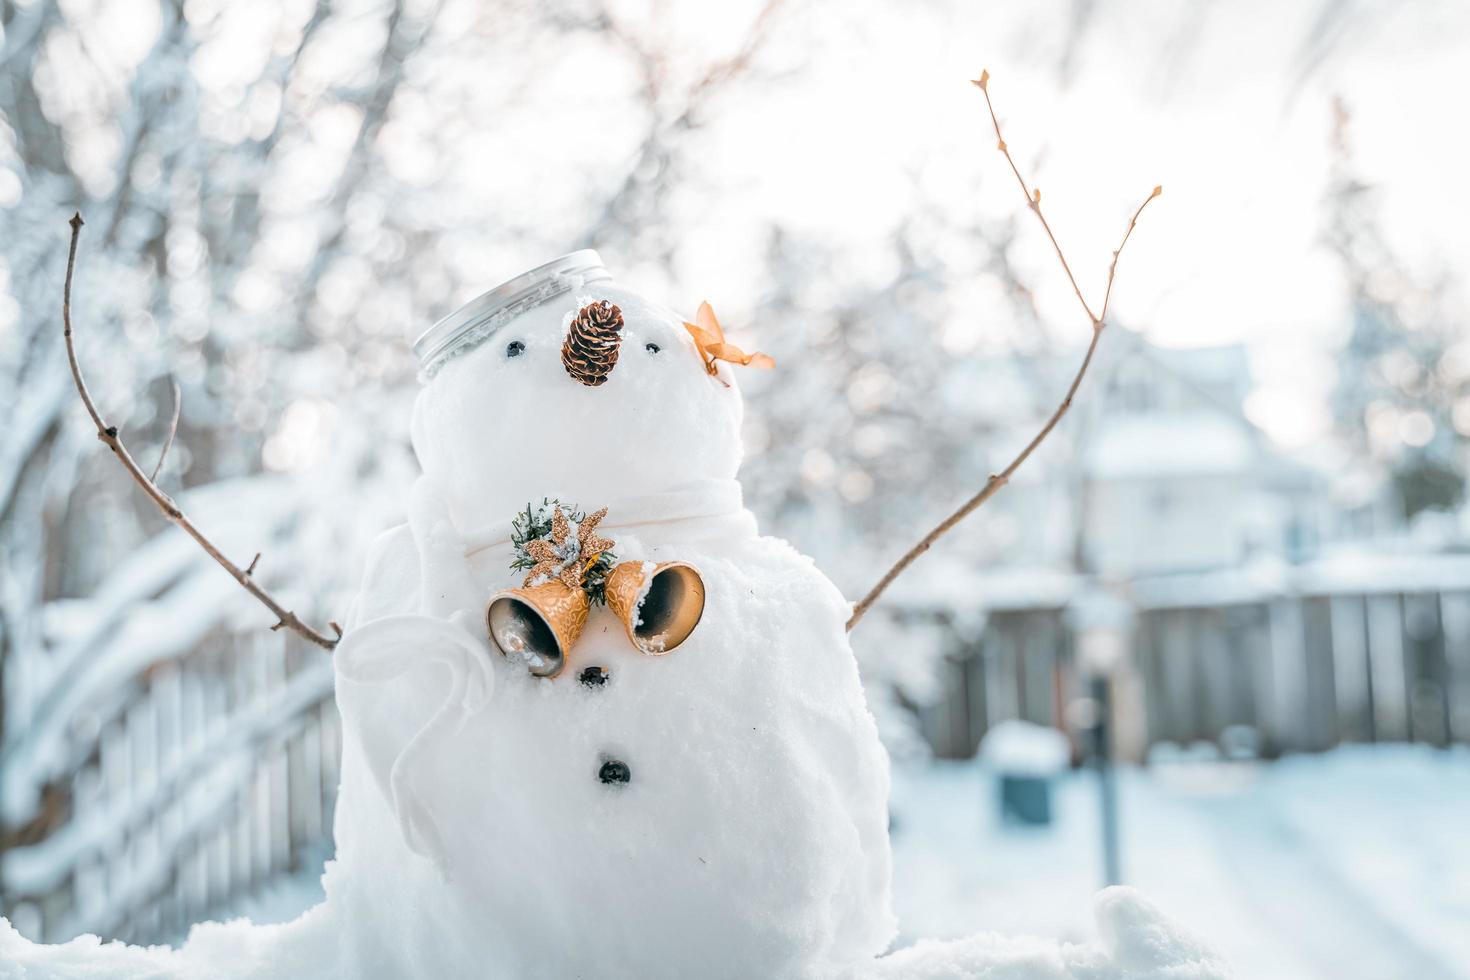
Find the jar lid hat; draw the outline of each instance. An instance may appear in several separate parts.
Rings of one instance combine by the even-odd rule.
[[[512,278],[469,301],[422,333],[414,342],[413,348],[425,377],[432,377],[447,360],[474,349],[521,313],[585,284],[612,279],[595,250],[585,249],[564,255]]]

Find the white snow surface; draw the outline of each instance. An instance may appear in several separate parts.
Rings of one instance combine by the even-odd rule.
[[[1229,966],[1205,943],[1172,923],[1135,889],[1119,886],[1100,891],[1094,900],[1094,912],[1100,936],[1097,941],[1081,944],[989,933],[951,941],[924,941],[876,961],[871,967],[857,975],[867,980],[1100,980],[1210,980],[1232,976]]]
[[[1165,908],[1172,920],[1206,938],[1242,977],[1290,980],[1380,980],[1399,977],[1470,980],[1470,839],[1461,828],[1470,806],[1470,750],[1412,745],[1364,745],[1264,762],[1223,760],[1194,747],[1175,753],[1175,762],[1117,768],[1116,779],[1122,878]],[[1075,941],[1100,938],[1085,912],[1103,872],[1098,778],[1091,770],[1068,771],[1053,782],[1052,824],[1042,829],[1007,822],[999,806],[995,771],[969,760],[895,767],[892,792],[893,896],[903,945],[923,937],[961,938],[977,928]]]
[[[561,337],[583,295],[550,305],[450,364],[426,387],[415,415],[414,440],[425,470],[410,503],[409,523],[378,540],[345,638],[334,653],[337,699],[343,722],[342,781],[334,830],[338,852],[323,877],[325,901],[292,924],[256,927],[245,922],[197,927],[182,948],[142,950],[83,938],[59,947],[33,946],[7,928],[0,935],[0,977],[731,977],[1037,977],[1117,978],[1222,976],[1218,963],[1129,891],[1104,893],[1099,908],[1102,941],[1089,947],[984,936],[916,947],[880,960],[897,931],[889,900],[888,766],[844,630],[850,606],[827,578],[783,541],[759,536],[731,481],[738,462],[739,391],[705,374],[676,316],[621,290],[600,286],[594,293],[622,306],[627,324],[621,359],[608,384],[590,389],[568,378],[559,362]],[[609,610],[596,607],[562,677],[540,680],[490,649],[482,622],[492,592],[515,584],[509,543],[488,530],[545,495],[585,508],[611,507],[602,529],[621,560],[684,560],[699,568],[708,593],[701,625],[677,651],[657,658],[639,654]],[[612,758],[631,768],[627,785],[603,785],[597,771]],[[589,664],[608,669],[606,686],[584,687],[576,677]],[[519,339],[525,352],[507,359],[502,342]]]
[[[1233,974],[1207,945],[1171,923],[1133,888],[1117,887],[1100,892],[1093,903],[1101,939],[1078,944],[1021,936],[981,934],[957,941],[926,941],[885,957],[836,969],[827,976],[857,980],[1222,980]],[[59,946],[30,944],[0,918],[0,978],[7,980],[233,980],[257,977],[340,977],[339,947],[344,937],[353,934],[332,921],[329,907],[323,904],[288,925],[256,926],[242,920],[196,926],[182,948],[128,946],[85,936]],[[681,975],[655,967],[645,973],[627,974],[612,970],[596,975],[656,977]],[[351,976],[366,978],[397,975],[371,968]],[[726,975],[718,963],[711,963],[699,976]],[[475,972],[463,976],[485,976],[491,973]]]

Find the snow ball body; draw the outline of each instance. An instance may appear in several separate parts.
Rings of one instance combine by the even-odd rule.
[[[450,360],[420,394],[412,428],[429,498],[443,505],[378,541],[354,620],[365,638],[339,647],[338,701],[344,718],[344,775],[337,821],[338,859],[325,878],[349,972],[402,976],[806,977],[843,975],[885,949],[895,929],[888,902],[887,761],[862,693],[844,627],[848,607],[834,585],[785,542],[760,536],[738,501],[740,394],[705,372],[679,316],[614,286],[602,285],[562,296],[524,315],[471,352]],[[687,643],[661,658],[638,653],[609,609],[595,607],[561,677],[538,680],[483,641],[483,604],[494,591],[520,583],[509,569],[510,545],[485,532],[543,496],[610,511],[604,526],[620,560],[686,560],[702,573],[708,598],[701,623]],[[580,305],[603,298],[620,306],[626,323],[618,363],[605,384],[591,388],[570,378],[559,358],[566,327]],[[474,657],[405,616],[447,618],[480,635]],[[598,772],[611,760],[627,767],[627,783],[603,783]],[[589,665],[606,669],[607,683],[593,687],[578,680]]]

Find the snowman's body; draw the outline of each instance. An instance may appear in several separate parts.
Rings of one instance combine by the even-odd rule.
[[[362,968],[396,962],[395,976],[470,976],[477,965],[496,964],[505,976],[802,976],[833,973],[839,962],[879,954],[892,934],[887,902],[886,764],[842,639],[844,605],[833,587],[788,545],[755,535],[747,520],[719,520],[726,532],[704,535],[679,523],[634,534],[616,529],[620,557],[678,557],[699,567],[709,592],[704,618],[694,636],[676,651],[658,659],[637,654],[608,610],[595,609],[567,672],[555,680],[534,679],[513,661],[497,661],[494,694],[461,728],[449,726],[417,755],[411,805],[435,821],[448,878],[402,843],[390,799],[373,784],[367,752],[392,756],[437,709],[452,682],[443,666],[384,678],[382,686],[341,684],[346,730],[344,786],[337,824],[338,866],[327,878],[329,897],[346,908],[368,943],[346,950]],[[597,772],[607,758],[625,762],[632,776],[626,785],[600,783]],[[383,557],[403,569],[415,560],[406,535],[388,544]],[[606,667],[608,683],[591,689],[574,676],[585,664]],[[510,581],[502,572],[479,585],[484,594]],[[405,699],[417,705],[412,721],[401,720]]]
[[[593,284],[544,304],[444,366],[422,393],[413,433],[426,473],[416,493],[414,521],[379,540],[356,611],[357,632],[340,648],[338,696],[345,722],[343,789],[337,824],[338,859],[326,886],[362,939],[344,950],[357,969],[409,976],[699,976],[772,977],[826,975],[883,951],[894,932],[888,906],[887,761],[865,703],[844,627],[848,606],[833,585],[789,544],[759,535],[732,479],[739,460],[740,392],[706,372],[679,317],[609,284]],[[641,655],[607,607],[595,607],[561,677],[539,679],[477,637],[481,655],[414,632],[421,616],[480,631],[488,596],[524,576],[511,572],[507,522],[517,511],[550,495],[590,509],[610,506],[601,532],[615,541],[618,560],[685,561],[701,572],[707,595],[703,618],[690,640],[664,657]],[[567,323],[582,304],[603,298],[621,306],[626,325],[619,363],[605,384],[591,388],[567,376],[559,355]],[[628,784],[603,784],[598,770],[609,759],[628,766]],[[608,682],[594,687],[578,681],[587,666],[604,667]],[[416,647],[437,645],[446,656],[426,659]]]

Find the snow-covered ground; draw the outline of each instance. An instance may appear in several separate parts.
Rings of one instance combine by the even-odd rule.
[[[1273,763],[1178,762],[1119,771],[1123,876],[1173,918],[1224,953],[1241,977],[1279,980],[1470,979],[1470,751],[1403,746],[1347,747],[1319,756],[1297,756]],[[1085,771],[1061,775],[1053,799],[1055,823],[1035,830],[1001,823],[994,775],[975,762],[896,767],[893,777],[894,902],[901,925],[900,946],[925,938],[960,937],[981,930],[1081,941],[1097,938],[1092,901],[1102,875],[1096,777]],[[314,873],[280,883],[231,913],[266,922],[286,921],[323,897]]]
[[[1293,757],[1275,763],[1181,762],[1119,773],[1123,878],[1226,955],[1243,978],[1407,978],[1470,978],[1470,751],[1381,746],[1345,748],[1320,756]],[[1081,940],[1093,934],[1089,897],[1101,886],[1102,869],[1096,777],[1088,772],[1066,773],[1057,784],[1053,827],[1031,830],[1001,824],[994,777],[975,763],[895,769],[893,797],[894,894],[905,943],[926,936],[959,936],[981,928]]]

